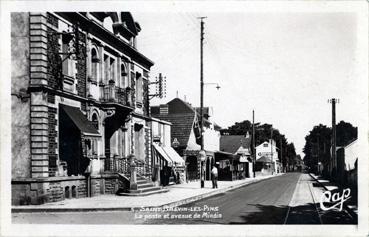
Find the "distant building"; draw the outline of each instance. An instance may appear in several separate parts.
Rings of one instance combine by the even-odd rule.
[[[353,186],[357,185],[358,160],[359,146],[358,141],[357,139],[346,145],[347,146],[337,148],[337,167],[338,175],[340,176],[341,182],[349,184]]]
[[[253,173],[253,166],[251,154],[251,138],[248,132],[245,136],[241,135],[222,135],[220,139],[220,152],[216,154],[216,162],[219,162],[219,166],[220,172],[219,179],[231,180],[252,177]]]
[[[153,145],[152,164],[155,169],[155,174],[154,181],[158,180],[160,184],[164,184],[163,179],[163,173],[165,167],[169,167],[174,171],[168,175],[170,175],[170,181],[174,180],[180,182],[184,182],[185,180],[184,174],[185,170],[185,163],[183,159],[171,146],[171,123],[161,120],[152,117],[152,127]],[[176,176],[173,175],[178,175],[178,177]]]
[[[201,148],[200,146],[201,132],[199,121],[200,117],[198,108],[194,108],[188,103],[178,98],[175,98],[167,103],[159,106],[151,106],[151,112],[153,117],[170,122],[172,124],[171,131],[171,143],[173,148],[182,156],[186,163],[186,180],[195,180],[200,178],[200,160],[198,159],[198,155]],[[211,165],[215,163],[214,157],[214,153],[219,150],[219,139],[220,135],[219,130],[214,129],[214,124],[210,119],[212,114],[210,108],[204,108],[204,149],[206,153],[205,172],[205,178],[209,180],[210,178]]]
[[[276,143],[274,140],[270,140],[262,143],[255,148],[256,154],[256,160],[255,171],[259,174],[271,174],[274,169],[275,174],[281,172],[281,162],[279,161],[277,148]]]

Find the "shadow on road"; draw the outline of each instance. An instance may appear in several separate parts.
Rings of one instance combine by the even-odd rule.
[[[357,221],[350,216],[344,211],[333,210],[325,211],[319,210],[319,215],[314,203],[309,203],[309,204],[292,207],[288,210],[288,206],[284,206],[262,205],[258,204],[254,206],[256,210],[252,213],[242,213],[239,217],[232,221],[228,224],[322,224],[320,223],[329,224],[357,224]]]

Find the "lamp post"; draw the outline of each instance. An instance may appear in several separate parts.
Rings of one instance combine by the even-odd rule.
[[[203,124],[203,89],[204,85],[203,76],[203,50],[204,30],[204,23],[203,19],[207,17],[200,17],[200,24],[201,28],[200,35],[200,116],[201,146],[201,151],[199,152],[200,160],[200,188],[204,188],[203,167],[203,159],[205,159],[206,153],[204,156],[205,151],[204,150],[204,141],[203,137],[204,133]]]

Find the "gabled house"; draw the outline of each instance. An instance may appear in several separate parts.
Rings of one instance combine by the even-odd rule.
[[[281,163],[279,159],[278,154],[276,143],[275,141],[270,139],[269,141],[266,141],[255,147],[256,154],[256,161],[255,170],[257,174],[265,175],[266,174],[278,173],[281,172]]]
[[[252,159],[251,154],[251,138],[248,132],[246,135],[222,135],[220,138],[220,153],[216,155],[216,160],[219,164],[220,173],[223,173],[223,177],[219,177],[220,179],[231,180],[252,177],[253,167]],[[233,171],[227,174],[226,170]],[[228,165],[230,166],[228,169]]]
[[[195,180],[200,178],[200,160],[197,158],[200,150],[201,129],[199,123],[199,109],[194,108],[188,103],[178,98],[175,98],[167,103],[159,106],[151,106],[151,113],[153,117],[170,122],[172,124],[171,131],[171,139],[172,147],[182,156],[186,163],[186,180]],[[210,180],[210,175],[211,165],[214,164],[214,152],[219,151],[219,142],[220,132],[214,129],[214,125],[210,119],[211,113],[207,112],[204,115],[204,148],[207,157],[205,164],[205,178]],[[207,108],[206,112],[211,110]]]

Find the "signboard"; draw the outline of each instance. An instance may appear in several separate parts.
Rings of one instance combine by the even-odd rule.
[[[245,156],[241,156],[239,160],[239,162],[242,162],[240,163],[244,162],[248,162],[247,157]]]

